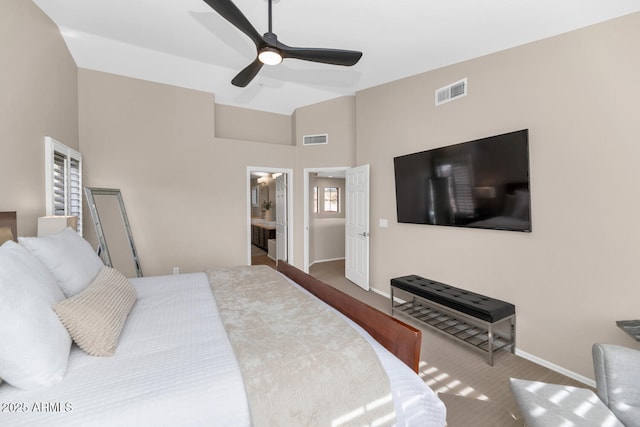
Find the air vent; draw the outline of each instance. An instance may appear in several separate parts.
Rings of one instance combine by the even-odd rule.
[[[328,144],[328,134],[319,134],[317,135],[307,135],[303,136],[303,145],[311,145]]]
[[[436,90],[435,93],[435,105],[438,106],[442,104],[446,103],[467,95],[467,78],[459,81],[451,84],[447,86]]]

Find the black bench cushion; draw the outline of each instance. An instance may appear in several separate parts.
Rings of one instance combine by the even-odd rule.
[[[492,323],[514,314],[515,314],[515,307],[513,304],[461,289],[414,275],[411,275],[402,277],[391,279],[391,285],[395,287],[440,304],[479,319]]]

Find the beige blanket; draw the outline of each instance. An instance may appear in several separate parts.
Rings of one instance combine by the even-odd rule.
[[[266,266],[247,266],[209,270],[208,276],[225,326],[241,368],[254,426],[314,426],[391,425],[396,420],[388,378],[373,350],[363,337],[328,307],[292,285],[279,273]]]

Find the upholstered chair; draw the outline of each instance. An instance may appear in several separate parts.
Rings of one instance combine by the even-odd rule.
[[[601,400],[616,416],[626,427],[640,427],[640,351],[621,346],[608,344],[594,344],[592,350],[594,369],[598,396]]]
[[[510,385],[515,399],[528,427],[555,427],[563,425],[585,426],[630,427],[640,427],[640,351],[617,345],[596,343],[592,347],[592,354],[596,385],[596,393],[586,387],[577,387],[511,378]]]

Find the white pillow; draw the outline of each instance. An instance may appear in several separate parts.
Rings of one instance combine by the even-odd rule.
[[[58,286],[55,279],[42,263],[21,246],[13,241],[7,241],[0,248],[0,377],[17,388],[30,389],[52,384],[62,379],[66,371],[71,344],[71,338],[53,310],[52,305],[63,299],[64,295]]]
[[[23,245],[45,265],[53,275],[66,296],[70,297],[80,292],[90,284],[104,265],[89,243],[71,228],[67,228],[60,232],[46,237],[19,237],[18,242]]]

